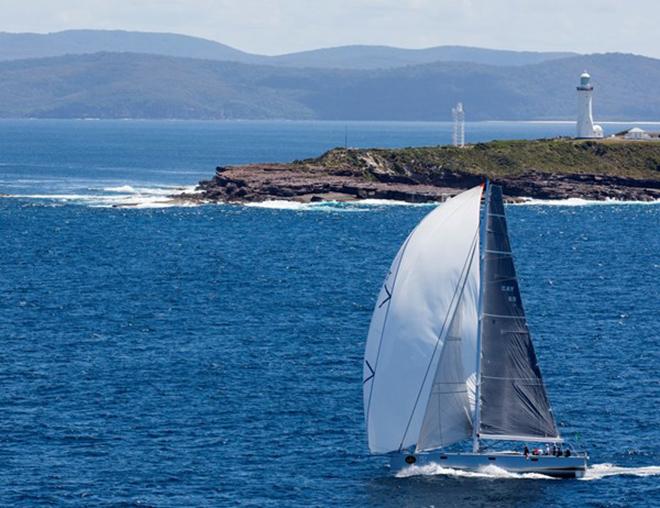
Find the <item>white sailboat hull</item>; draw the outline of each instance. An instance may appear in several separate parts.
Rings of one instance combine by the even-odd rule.
[[[534,473],[561,478],[579,478],[584,476],[587,466],[588,455],[584,454],[578,454],[567,457],[559,457],[550,455],[528,456],[519,453],[501,452],[487,454],[483,453],[443,453],[439,451],[413,454],[395,454],[391,456],[391,469],[396,474],[412,466],[421,467],[433,464],[441,467],[467,471],[477,472],[488,466],[495,466],[509,472],[518,474],[529,473]]]

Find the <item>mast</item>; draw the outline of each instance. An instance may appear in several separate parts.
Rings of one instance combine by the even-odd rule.
[[[483,247],[485,236],[484,232],[487,227],[488,220],[489,206],[490,184],[488,179],[486,179],[484,197],[484,216],[480,224],[479,245],[480,275],[478,307],[477,341],[476,348],[475,399],[475,410],[473,422],[473,433],[472,437],[473,443],[473,452],[478,453],[480,447],[479,438],[481,393],[481,333],[483,313],[483,274],[484,254],[485,250]]]

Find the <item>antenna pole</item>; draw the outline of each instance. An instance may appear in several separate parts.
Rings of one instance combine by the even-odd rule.
[[[485,247],[488,220],[490,196],[490,182],[486,178],[484,194],[485,200],[484,215],[480,224],[479,244],[480,262],[480,277],[478,307],[478,316],[477,337],[476,352],[477,356],[476,360],[475,399],[475,411],[473,421],[473,452],[478,454],[480,447],[479,436],[481,401],[481,368],[482,346],[482,330],[483,308],[484,280],[484,269]]]
[[[465,113],[463,108],[463,104],[460,102],[452,109],[453,125],[452,138],[452,142],[453,146],[458,147],[464,147],[465,143],[465,130],[464,126],[465,120]]]

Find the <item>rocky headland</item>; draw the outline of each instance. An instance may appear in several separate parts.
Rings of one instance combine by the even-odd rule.
[[[614,199],[619,200],[650,201],[660,199],[660,142],[628,141],[615,139],[599,140],[579,140],[560,138],[528,141],[496,141],[471,145],[461,148],[448,146],[390,149],[333,149],[316,158],[284,163],[253,164],[218,168],[213,179],[200,182],[196,193],[175,196],[189,201],[240,203],[274,200],[287,200],[307,202],[336,200],[383,199],[417,202],[441,201],[488,178],[494,183],[502,185],[508,200],[581,198],[592,200]]]

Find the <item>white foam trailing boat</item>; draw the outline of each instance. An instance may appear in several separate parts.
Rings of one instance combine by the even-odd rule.
[[[366,424],[370,451],[374,454],[391,454],[390,464],[394,471],[433,463],[443,467],[474,472],[492,465],[513,473],[537,473],[559,477],[579,477],[585,474],[588,457],[586,453],[573,451],[560,436],[548,399],[526,320],[510,245],[501,188],[487,183],[464,192],[441,204],[422,220],[404,242],[394,260],[379,295],[372,318],[365,352],[363,389]]]

